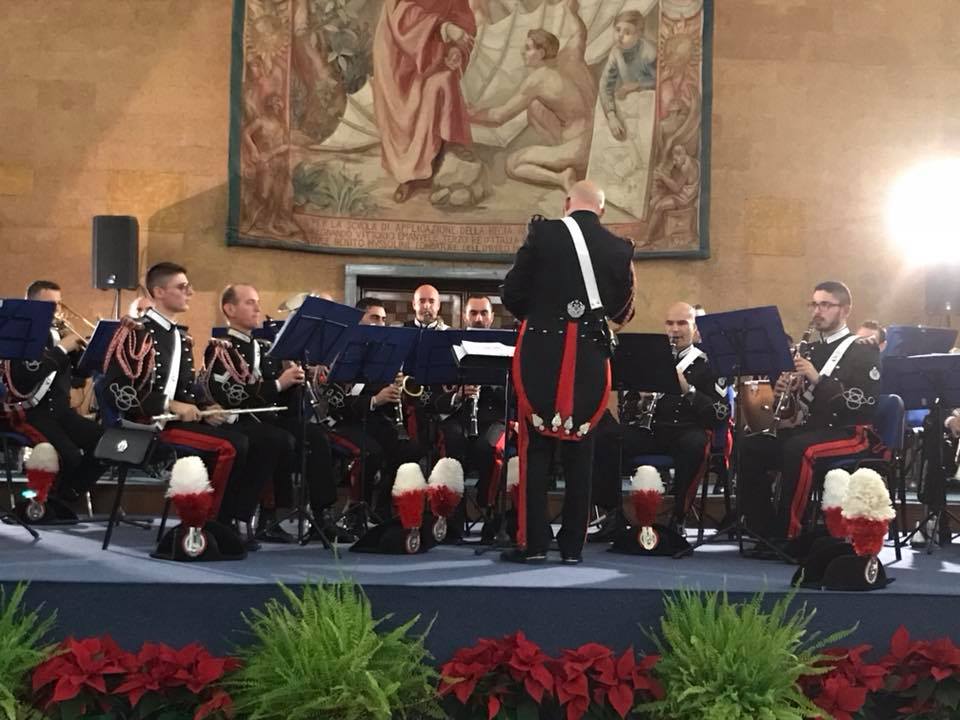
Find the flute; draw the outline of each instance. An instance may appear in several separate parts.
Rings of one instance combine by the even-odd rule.
[[[229,414],[252,414],[284,411],[288,409],[286,406],[271,406],[270,407],[243,409],[230,409],[220,408],[198,411],[200,417]],[[180,419],[177,414],[169,413],[153,416],[150,421],[156,422]]]

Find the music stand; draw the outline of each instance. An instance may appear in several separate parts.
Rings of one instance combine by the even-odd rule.
[[[716,376],[734,378],[738,384],[738,393],[742,396],[741,377],[761,375],[775,377],[794,368],[787,338],[777,308],[772,305],[704,315],[697,319],[697,327],[712,370]],[[735,518],[733,523],[675,555],[680,558],[705,545],[722,541],[724,535],[735,531],[740,552],[742,555],[744,537],[748,536],[773,552],[784,561],[793,563],[793,559],[744,523],[741,513],[741,492],[738,486],[736,495]],[[735,405],[734,447],[734,472],[730,477],[738,477],[741,465],[742,441],[742,402]]]
[[[510,408],[511,374],[513,354],[517,339],[517,333],[511,330],[472,329],[461,331],[445,331],[452,334],[446,350],[456,372],[456,384],[481,386],[503,387],[504,459],[498,480],[496,511],[491,519],[497,527],[497,532],[491,544],[475,549],[475,554],[479,556],[491,550],[511,548],[512,544],[507,530],[506,509],[508,463],[507,456],[510,421]]]
[[[368,325],[354,325],[345,334],[341,341],[333,348],[325,363],[331,366],[327,381],[348,384],[393,384],[397,374],[415,351],[419,332],[414,328]],[[350,510],[360,512],[360,521],[365,532],[369,524],[369,509],[366,499],[366,453],[367,419],[370,410],[368,405],[362,409],[359,457],[359,490],[360,500],[353,508],[344,508],[344,515]]]
[[[117,320],[108,320],[100,319],[97,324],[77,365],[77,371],[85,375],[103,374],[103,363],[112,340],[122,321]]]
[[[618,335],[619,344],[611,362],[612,387],[618,394],[618,417],[622,423],[624,407],[624,391],[656,392],[673,395],[680,395],[681,389],[676,369],[676,360],[666,334],[632,333],[622,333]],[[623,472],[623,432],[618,434],[618,479],[622,484]]]
[[[908,325],[893,325],[886,328],[886,344],[880,356],[884,359],[895,357],[904,357],[949,352],[957,338],[958,333],[957,329]]]
[[[48,340],[55,307],[51,302],[14,299],[0,299],[0,360],[37,360],[42,356]],[[41,538],[34,529],[22,521],[14,512],[0,509],[0,521],[20,525],[37,541]],[[5,462],[9,461],[9,455],[5,452]]]
[[[297,310],[287,318],[276,335],[275,342],[266,355],[281,360],[295,361],[305,365],[322,363],[343,343],[348,329],[356,325],[364,313],[355,308],[309,295]],[[300,545],[306,545],[310,539],[310,534],[306,529],[306,521],[317,531],[317,535],[325,548],[332,549],[332,544],[322,535],[321,528],[308,505],[307,480],[307,437],[306,428],[309,418],[305,405],[305,398],[302,392],[297,403],[300,432],[299,443],[299,466],[300,484],[297,495],[299,504],[290,514],[278,520],[277,524],[296,517],[298,529],[297,536]]]
[[[948,517],[960,526],[960,519],[947,510],[945,477],[943,469],[943,444],[939,435],[943,430],[944,419],[943,408],[960,406],[960,354],[930,354],[908,357],[891,357],[884,361],[880,392],[884,394],[897,394],[902,398],[906,409],[930,409],[935,435],[935,449],[932,472],[928,474],[928,484],[924,489],[924,503],[929,510],[914,530],[907,535],[903,542],[908,543],[931,519],[934,523],[927,541],[927,553],[932,553],[933,545],[944,516]]]

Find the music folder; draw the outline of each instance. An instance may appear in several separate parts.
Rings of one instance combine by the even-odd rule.
[[[48,341],[55,308],[52,302],[17,299],[0,299],[0,359],[15,360],[13,359],[37,360],[41,357]]]

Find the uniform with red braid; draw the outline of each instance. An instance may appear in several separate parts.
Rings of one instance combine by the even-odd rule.
[[[123,321],[108,350],[100,383],[102,402],[110,415],[137,423],[152,424],[151,417],[165,413],[172,401],[196,405],[192,342],[184,327],[175,324],[151,307],[138,323],[128,319]],[[203,458],[209,469],[210,483],[213,488],[212,519],[228,522],[236,520],[248,521],[253,511],[249,502],[258,495],[263,480],[250,473],[245,466],[248,450],[247,437],[228,429],[197,422],[167,421],[160,434],[160,439],[179,448],[188,448]]]
[[[102,432],[95,422],[80,415],[70,405],[70,394],[72,369],[69,337],[62,339],[57,331],[51,327],[46,346],[40,359],[35,361],[11,360],[0,361],[0,383],[4,388],[0,427],[6,427],[27,437],[34,443],[48,442],[54,446],[60,459],[61,472],[53,493],[65,500],[74,499],[92,487],[103,473],[105,468],[93,455]],[[43,297],[28,297],[28,299],[47,299]]]
[[[232,326],[224,338],[211,340],[205,352],[205,370],[202,377],[208,392],[218,405],[231,409],[261,408],[276,405],[288,407],[288,412],[240,415],[231,428],[246,435],[249,443],[248,463],[255,463],[258,475],[268,479],[260,497],[261,515],[257,530],[259,539],[287,542],[293,539],[274,524],[277,507],[292,507],[294,503],[291,474],[298,467],[297,438],[301,430],[297,410],[302,398],[300,385],[281,390],[279,380],[283,370],[282,363],[268,355],[271,345],[269,341],[253,337]],[[318,515],[336,502],[336,488],[333,477],[330,445],[323,428],[316,424],[307,424],[307,480],[311,509]]]

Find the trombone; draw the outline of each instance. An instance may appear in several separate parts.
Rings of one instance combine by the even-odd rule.
[[[73,324],[67,319],[67,315],[72,315],[76,322],[77,319],[91,330],[95,330],[96,325],[87,319],[64,302],[61,301],[54,316],[53,325],[61,335],[66,334],[73,334],[81,338],[80,344],[80,348],[84,349],[89,339],[89,336],[79,332]]]

